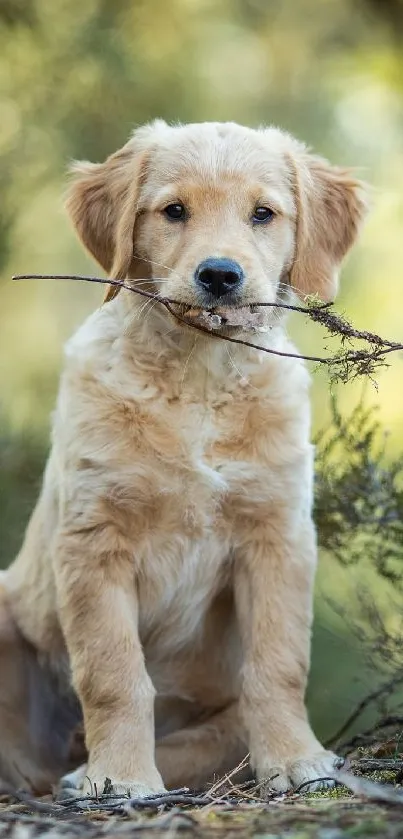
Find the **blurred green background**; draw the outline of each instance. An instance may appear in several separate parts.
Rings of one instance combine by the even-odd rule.
[[[402,340],[403,174],[403,3],[397,0],[177,0],[0,0],[0,285],[0,567],[7,565],[18,548],[37,491],[48,444],[49,416],[53,406],[65,338],[102,299],[102,290],[93,286],[38,282],[11,284],[13,272],[95,272],[95,268],[77,242],[62,208],[66,166],[73,157],[99,161],[123,144],[134,126],[158,116],[175,121],[234,120],[254,126],[273,123],[289,130],[335,162],[351,165],[373,185],[373,210],[359,244],[345,266],[338,310],[347,313],[357,327],[369,329],[391,339]],[[342,569],[325,556],[320,574],[310,704],[319,733],[329,735],[378,676],[367,668],[346,624],[325,603],[327,593],[348,605],[354,585],[353,572]],[[370,383],[365,388],[366,402],[377,405],[383,426],[390,431],[389,450],[392,455],[402,449],[403,370],[401,357],[390,357],[390,367],[377,375],[377,387]],[[329,422],[327,372],[314,373],[313,399],[315,428]],[[302,349],[317,352],[325,348],[321,334],[298,316],[291,327]],[[347,412],[362,394],[363,386],[359,383],[338,388],[339,405]]]

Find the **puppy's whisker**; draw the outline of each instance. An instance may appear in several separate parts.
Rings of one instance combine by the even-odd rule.
[[[213,347],[207,347],[207,377],[206,384],[208,385],[210,381],[211,377],[210,358],[210,353],[213,352]]]
[[[226,348],[229,360],[231,365],[238,375],[239,375],[240,379],[245,379],[245,376],[235,363],[234,359],[230,352],[228,345],[229,344],[226,344]],[[249,388],[255,391],[256,391],[260,390],[256,386],[249,382]]]
[[[151,277],[153,278],[135,279],[127,281],[133,283],[132,290],[135,290],[137,286],[150,285],[154,283],[166,283],[170,282],[170,279],[157,277]]]
[[[288,289],[292,291],[299,296],[301,295],[301,290],[292,285],[291,282],[286,282],[280,281],[279,285],[286,289]],[[315,273],[318,279],[326,285],[328,278],[324,272],[319,270],[317,266]],[[299,257],[296,257],[293,263],[293,267],[299,267],[303,260]]]
[[[228,345],[226,344],[225,346],[228,357],[231,365],[236,372],[239,376],[240,378],[244,378],[242,373],[236,365],[232,356],[229,349]]]
[[[148,318],[152,311],[155,307],[157,305],[158,301],[152,301],[150,306],[147,312],[146,311],[146,315]]]
[[[163,263],[143,257],[136,257],[141,261],[147,263],[151,265],[155,265],[159,267],[162,267],[169,271],[180,279],[182,279],[176,270],[170,266],[166,265]]]
[[[132,291],[135,291],[138,286],[150,285],[151,287],[155,283],[168,283],[170,280],[164,277],[156,277],[152,277],[138,278],[128,278],[126,282],[130,283]]]
[[[148,307],[153,304],[155,305],[155,301],[151,298],[149,298],[140,306],[136,314],[136,319],[140,319],[141,316],[146,312],[147,308]]]
[[[279,289],[281,289],[281,290],[289,293],[292,292],[296,294],[300,293],[297,288],[292,285],[291,283],[285,282],[280,280],[278,284]]]
[[[188,355],[184,365],[183,370],[181,381],[181,385],[185,384],[184,383],[186,372],[197,343],[198,336],[196,334],[195,339],[193,345]]]

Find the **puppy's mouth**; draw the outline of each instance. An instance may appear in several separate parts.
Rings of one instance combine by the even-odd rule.
[[[199,327],[211,332],[222,331],[236,331],[261,332],[267,330],[267,324],[264,310],[253,304],[246,306],[219,306],[207,309],[191,306],[184,306],[180,314],[183,320],[194,326]]]

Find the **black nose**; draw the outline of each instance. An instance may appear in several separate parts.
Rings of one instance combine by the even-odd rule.
[[[238,289],[243,281],[244,275],[241,266],[236,262],[230,259],[211,257],[202,262],[198,267],[195,273],[195,277],[196,283],[213,296],[218,298]]]

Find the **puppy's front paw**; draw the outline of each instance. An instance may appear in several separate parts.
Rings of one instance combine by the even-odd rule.
[[[302,792],[311,792],[335,787],[335,781],[332,776],[344,764],[344,759],[338,757],[332,752],[323,750],[311,755],[303,756],[280,765],[273,765],[259,772],[259,776],[262,782],[265,793],[269,794],[273,792],[285,792],[293,788],[297,789],[304,784]]]
[[[83,784],[83,792],[93,796],[95,788],[98,795],[105,794],[116,796],[116,798],[144,798],[166,792],[161,777],[156,770],[151,778],[145,777],[140,777],[132,779],[123,779],[109,776],[106,772],[93,771],[89,765]]]
[[[144,798],[166,792],[161,778],[158,772],[154,773],[153,777],[149,779],[122,780],[109,777],[107,773],[103,773],[84,764],[74,771],[62,777],[60,784],[58,796],[59,800],[86,795],[92,796],[96,795],[100,796],[106,794],[114,796],[118,799],[126,798]]]

